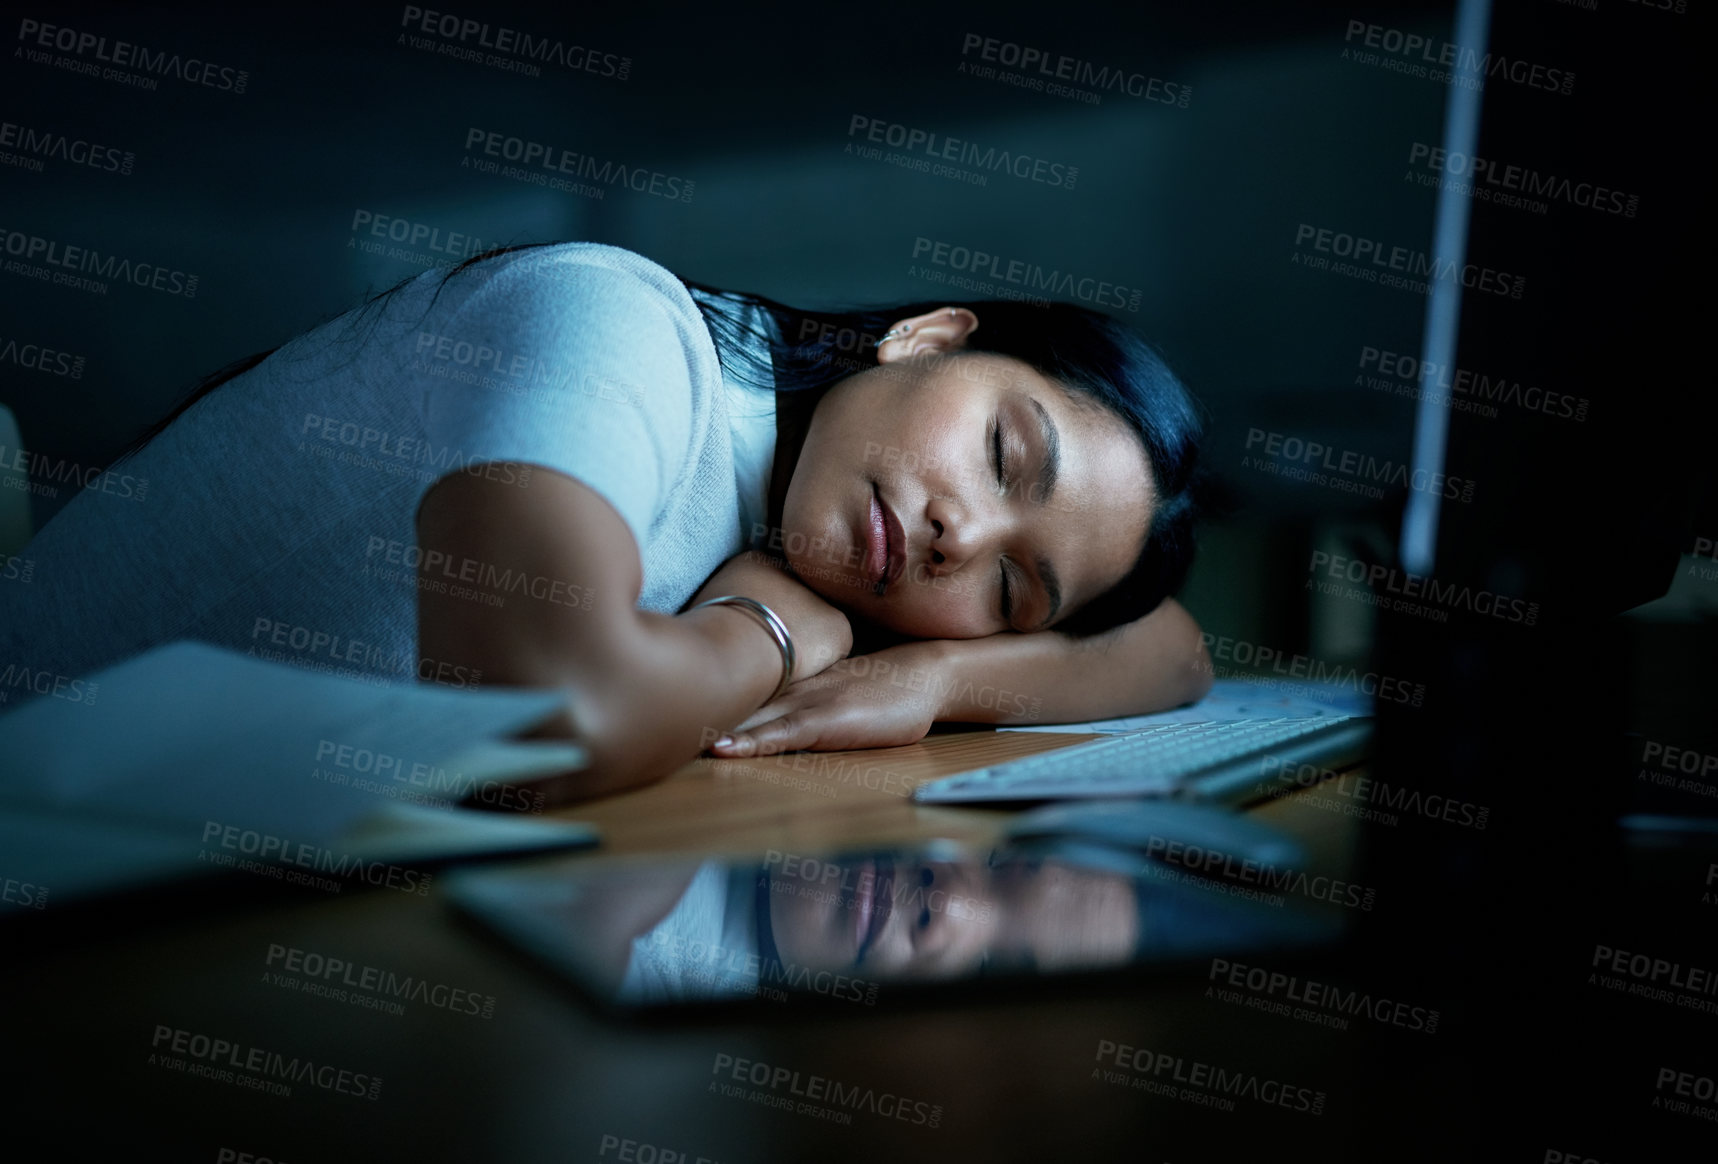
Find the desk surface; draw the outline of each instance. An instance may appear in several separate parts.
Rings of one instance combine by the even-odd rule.
[[[226,1148],[278,1161],[587,1160],[1188,1159],[1187,1144],[1270,1149],[1272,1159],[1334,1159],[1331,1122],[1243,1098],[1236,1113],[1118,1085],[1095,1074],[1093,1051],[1106,1043],[1172,1049],[1193,1059],[1297,1078],[1336,1098],[1353,1084],[1353,1041],[1344,1034],[1214,1001],[1194,980],[1123,992],[1046,985],[1042,999],[941,1009],[825,1008],[812,1014],[763,1002],[744,1014],[641,1026],[599,1018],[558,983],[464,923],[435,895],[351,891],[275,897],[106,933],[92,924],[69,945],[0,967],[7,998],[32,1002],[11,1011],[10,1097],[18,1110],[65,1113],[69,1101],[104,1118],[64,1123],[68,1157],[123,1151],[126,1158],[217,1159]],[[744,761],[697,761],[658,785],[559,812],[600,826],[607,854],[797,851],[936,836],[975,841],[995,836],[1006,811],[918,806],[906,794],[921,780],[1091,737],[979,730],[940,733],[909,747],[851,753],[796,754]],[[766,1104],[755,1087],[721,1093],[713,1067],[725,1056],[913,1100],[913,1116],[938,1108],[937,1127],[863,1108],[846,1124]],[[282,1097],[242,1086],[218,1063],[170,1053],[176,1031],[189,1048],[202,1036],[383,1080],[374,1100],[319,1085],[310,1073]],[[1352,854],[1354,822],[1294,795],[1258,810],[1305,842],[1318,869],[1339,874]],[[366,1004],[342,975],[280,974],[288,950],[307,968],[313,956],[434,984],[394,1014]],[[490,1018],[457,1010],[446,997],[492,999]]]
[[[850,752],[796,753],[744,760],[697,760],[659,784],[560,812],[600,827],[606,854],[810,852],[831,847],[940,837],[963,841],[990,842],[1013,815],[1013,809],[921,805],[911,799],[912,788],[931,779],[1101,737],[1088,734],[992,731],[987,729],[940,732],[910,746]],[[1355,834],[1352,819],[1327,812],[1295,811],[1296,795],[1257,805],[1251,812],[1302,839],[1318,869],[1336,871],[1349,866]]]

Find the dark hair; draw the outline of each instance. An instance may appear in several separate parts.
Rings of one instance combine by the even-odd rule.
[[[1182,586],[1194,555],[1193,529],[1207,486],[1197,470],[1197,448],[1205,424],[1195,401],[1154,348],[1133,331],[1101,312],[1064,302],[944,299],[842,310],[805,310],[760,295],[727,291],[682,278],[682,284],[705,294],[695,299],[715,341],[723,371],[736,380],[764,390],[820,393],[847,376],[878,366],[875,343],[895,321],[952,306],[969,308],[984,322],[966,341],[964,351],[998,354],[1019,360],[1075,395],[1094,402],[1120,417],[1141,441],[1149,460],[1156,505],[1141,554],[1117,584],[1056,625],[1056,629],[1074,635],[1097,634],[1143,617]],[[210,391],[264,361],[276,348],[230,364],[202,380],[175,408],[120,455],[133,453]],[[445,272],[441,284],[467,267],[502,254],[556,243],[527,243],[499,247],[474,255]],[[762,306],[774,321],[777,334],[760,334],[745,321],[746,307]],[[360,309],[369,309],[417,276],[413,276],[365,300]],[[769,362],[752,353],[761,348]]]

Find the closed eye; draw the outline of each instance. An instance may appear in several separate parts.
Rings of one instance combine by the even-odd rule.
[[[1003,440],[1000,421],[992,427],[992,453],[999,487],[1006,493],[1007,487],[1006,458],[1006,446]],[[1013,599],[1005,561],[999,564],[1001,617],[1004,624],[1011,624],[1013,616]]]

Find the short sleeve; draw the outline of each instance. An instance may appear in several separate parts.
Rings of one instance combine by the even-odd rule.
[[[683,284],[661,267],[627,250],[594,244],[567,244],[508,255],[462,298],[433,307],[410,339],[412,375],[424,388],[424,428],[431,458],[451,469],[494,461],[518,461],[565,473],[598,492],[622,515],[642,549],[672,489],[689,462],[698,408],[694,393],[716,357],[707,330]]]

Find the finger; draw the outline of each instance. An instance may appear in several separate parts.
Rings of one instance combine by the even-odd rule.
[[[791,712],[749,729],[738,729],[711,745],[711,751],[719,757],[732,758],[769,755],[812,747],[816,743],[817,732],[809,717],[801,712]]]
[[[747,731],[791,713],[793,707],[788,701],[791,697],[791,692],[782,699],[765,705],[754,712],[739,724],[729,735]]]

